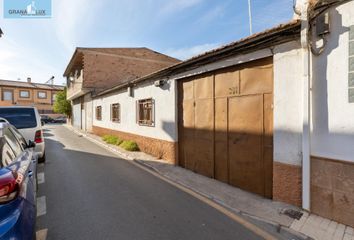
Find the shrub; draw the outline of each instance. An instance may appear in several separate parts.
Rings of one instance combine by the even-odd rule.
[[[123,140],[118,137],[116,142],[115,145],[120,146],[118,145],[122,144]]]
[[[106,135],[102,137],[102,140],[109,144],[117,145],[118,142],[122,142],[121,141],[118,137],[111,135]]]
[[[102,135],[102,140],[106,142],[107,140],[110,136],[111,135],[104,135],[103,137]]]
[[[139,148],[136,142],[135,141],[131,141],[129,140],[127,141],[123,141],[119,146],[128,151],[139,151]]]

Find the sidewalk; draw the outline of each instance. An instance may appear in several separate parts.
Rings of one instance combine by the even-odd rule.
[[[167,163],[142,152],[128,152],[116,146],[106,144],[101,138],[95,135],[82,132],[72,128],[71,126],[66,126],[70,129],[94,142],[107,148],[128,160],[134,161],[156,172],[164,177],[208,198],[228,209],[240,215],[275,226],[279,231],[298,232],[300,237],[304,235],[314,239],[323,240],[354,240],[354,232],[353,228],[335,222],[304,211],[295,206],[284,203],[273,201],[231,186],[195,173],[186,169]]]

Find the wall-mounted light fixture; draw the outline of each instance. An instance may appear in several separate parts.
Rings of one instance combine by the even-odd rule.
[[[158,81],[154,81],[154,86],[157,87],[161,87],[167,82],[164,80],[156,80]]]

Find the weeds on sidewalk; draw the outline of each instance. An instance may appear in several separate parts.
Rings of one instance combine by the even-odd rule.
[[[124,140],[124,141],[118,137],[113,135],[104,135],[102,138],[102,140],[109,144],[116,145],[128,151],[139,151],[139,149],[138,144],[134,141],[128,140]]]
[[[136,142],[132,141],[128,141],[130,140],[126,141],[123,141],[119,146],[128,151],[139,151],[139,148]]]

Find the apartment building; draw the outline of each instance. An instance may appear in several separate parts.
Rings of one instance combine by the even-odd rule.
[[[63,90],[64,86],[55,85],[38,83],[33,83],[29,77],[26,82],[20,81],[0,80],[0,106],[36,106],[40,114],[44,114],[52,117],[56,117],[61,114],[55,114],[53,110],[53,106],[55,99],[56,93]]]

